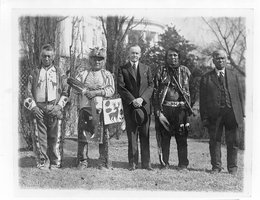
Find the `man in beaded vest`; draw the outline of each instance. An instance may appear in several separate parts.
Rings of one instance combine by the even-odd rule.
[[[61,70],[61,69],[53,65],[54,57],[54,50],[52,46],[48,44],[42,46],[40,55],[41,61],[40,66],[35,68],[30,74],[28,80],[28,84],[26,92],[26,98],[23,105],[29,110],[30,110],[33,116],[34,131],[33,138],[33,144],[36,155],[37,167],[44,170],[57,169],[61,167],[62,157],[62,134],[61,129],[63,114],[63,109],[68,100],[68,93],[65,74]]]
[[[78,151],[77,155],[78,169],[83,169],[88,167],[88,137],[90,133],[93,138],[97,132],[102,132],[102,141],[99,145],[100,162],[99,167],[101,169],[110,167],[108,147],[109,145],[109,138],[108,125],[104,125],[104,121],[102,113],[102,103],[104,99],[114,96],[115,89],[113,75],[108,71],[104,69],[105,63],[106,53],[106,49],[97,47],[92,49],[89,55],[89,62],[91,68],[80,72],[76,79],[85,84],[86,88],[79,96],[80,108],[79,112],[78,127]]]
[[[210,137],[209,146],[211,159],[212,171],[213,174],[219,173],[222,169],[221,156],[221,140],[224,127],[225,129],[225,136],[227,148],[227,168],[229,173],[235,175],[237,172],[237,159],[239,136],[238,128],[243,126],[244,108],[244,101],[240,84],[237,76],[227,63],[227,54],[222,50],[217,50],[213,52],[213,61],[215,68],[202,76],[200,84],[200,115],[204,126],[208,128],[209,136]]]
[[[181,93],[182,92],[189,103],[190,99],[189,86],[190,71],[187,67],[179,64],[179,51],[172,47],[166,51],[165,58],[165,66],[160,67],[157,72],[154,79],[154,93],[153,98],[155,117],[155,124],[157,141],[158,145],[159,155],[159,159],[161,164],[161,168],[165,169],[169,168],[169,163],[170,143],[171,137],[175,135],[176,143],[177,143],[178,159],[179,160],[178,167],[181,170],[186,170],[189,163],[188,157],[187,156],[188,152],[187,147],[187,136],[190,129],[188,119],[188,108],[184,99]],[[176,82],[180,85],[181,92],[176,84]]]

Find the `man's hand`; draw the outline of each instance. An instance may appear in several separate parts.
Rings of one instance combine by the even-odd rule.
[[[35,118],[39,119],[43,119],[43,112],[40,108],[36,106],[37,107],[33,107],[31,110],[32,113]]]
[[[97,92],[95,90],[91,91],[87,90],[85,93],[85,97],[86,96],[90,99],[95,98],[93,97],[97,96]]]
[[[133,100],[133,106],[137,108],[137,107],[141,107],[143,102],[143,99],[140,97]]]
[[[62,114],[61,110],[62,112],[62,107],[61,106],[57,104],[58,105],[54,105],[52,110],[51,110],[49,114],[54,117],[58,117]]]

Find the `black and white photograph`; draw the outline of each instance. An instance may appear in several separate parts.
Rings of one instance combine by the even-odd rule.
[[[98,1],[92,4],[81,1],[62,5],[55,2],[46,6],[40,2],[31,5],[25,0],[21,4],[14,4],[3,1],[1,8],[9,8],[1,16],[1,39],[6,45],[2,48],[12,54],[3,60],[10,60],[10,72],[3,74],[3,101],[1,105],[4,115],[11,119],[8,123],[4,116],[2,122],[7,127],[2,129],[3,135],[9,134],[10,142],[3,141],[2,157],[8,159],[6,163],[12,163],[1,170],[4,175],[1,185],[5,185],[5,180],[9,176],[10,187],[2,197],[7,198],[51,198],[55,197],[101,199],[143,199],[181,198],[234,199],[257,199],[257,183],[258,167],[256,130],[257,124],[255,117],[257,110],[256,90],[257,84],[255,56],[256,36],[255,22],[256,10],[253,3],[246,5],[239,1],[237,9],[232,0],[225,6],[222,1],[213,6],[188,4],[184,6],[168,1],[163,5],[156,7],[159,3],[152,0],[149,8],[144,0],[137,6],[128,3],[122,9],[113,2],[102,5],[103,1]],[[6,145],[11,151],[7,153]],[[8,173],[3,170],[9,167]]]

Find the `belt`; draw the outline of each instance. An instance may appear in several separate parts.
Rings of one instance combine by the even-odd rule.
[[[44,105],[51,104],[55,104],[56,100],[52,100],[52,101],[38,102],[36,103]]]
[[[185,104],[183,101],[167,101],[165,100],[163,104],[165,106],[176,107],[181,106]]]

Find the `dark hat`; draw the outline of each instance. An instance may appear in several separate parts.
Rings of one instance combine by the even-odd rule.
[[[80,128],[90,133],[90,134],[94,134],[95,132],[95,127],[97,126],[98,122],[96,118],[97,117],[92,115],[93,111],[92,113],[92,108],[90,107],[85,107],[81,109],[79,113],[80,127],[78,128]]]
[[[105,58],[106,56],[106,49],[101,47],[96,47],[92,49],[91,50],[89,56],[90,57],[98,57]]]
[[[143,125],[148,119],[148,115],[144,107],[140,107],[138,108],[134,108],[132,112],[132,118],[135,123],[139,126]]]

